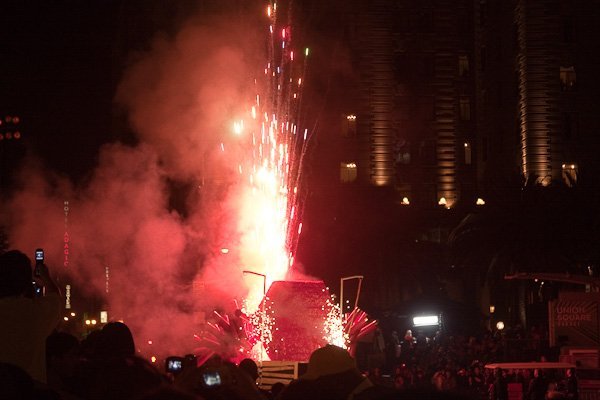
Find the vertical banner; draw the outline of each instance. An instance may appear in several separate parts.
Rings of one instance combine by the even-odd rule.
[[[63,204],[64,220],[63,250],[63,266],[65,271],[69,269],[70,263],[70,237],[68,229],[68,220],[70,208],[69,201],[65,200]],[[72,288],[70,284],[66,284],[65,289],[65,309],[71,309],[71,290]]]
[[[69,266],[69,255],[70,237],[68,231],[68,218],[70,209],[69,206],[69,201],[65,199],[63,208],[64,214],[64,224],[63,247],[63,266],[67,269]]]

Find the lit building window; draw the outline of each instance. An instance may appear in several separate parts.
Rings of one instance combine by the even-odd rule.
[[[468,75],[469,73],[469,60],[467,56],[465,55],[461,55],[458,60],[459,76],[463,77]]]
[[[340,181],[343,183],[348,183],[356,181],[357,177],[357,167],[356,163],[352,162],[347,163],[343,161],[340,165]]]
[[[342,124],[343,126],[342,132],[342,136],[347,137],[351,137],[356,136],[356,115],[352,114],[351,114],[344,116],[344,120]]]
[[[471,165],[472,161],[472,147],[470,143],[469,142],[465,142],[464,145],[464,150],[465,164],[467,165]]]
[[[471,118],[471,112],[470,101],[469,97],[465,96],[461,96],[460,99],[459,109],[460,113],[460,119],[463,121],[469,121]]]
[[[577,182],[578,172],[578,168],[577,164],[571,163],[564,163],[566,164],[562,164],[562,176],[563,180],[567,186],[571,187],[575,185]]]
[[[571,67],[560,67],[560,72],[561,90],[566,91],[572,90],[575,88],[576,80],[576,73],[574,67],[570,66]]]

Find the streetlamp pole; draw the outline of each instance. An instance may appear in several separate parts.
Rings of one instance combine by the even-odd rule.
[[[340,308],[342,316],[344,313],[343,305],[344,295],[344,282],[348,280],[357,279],[359,280],[356,298],[355,301],[354,308],[356,308],[358,304],[360,293],[363,278],[365,277],[361,275],[353,275],[355,276],[350,276],[341,278],[340,281]]]
[[[252,271],[246,270],[243,271],[243,274],[250,274],[258,276],[261,276],[263,279],[263,295],[266,295],[266,275]]]

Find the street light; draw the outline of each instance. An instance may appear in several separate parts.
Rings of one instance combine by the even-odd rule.
[[[340,279],[340,308],[342,315],[344,312],[343,308],[344,292],[344,282],[348,280],[357,279],[359,280],[356,298],[355,301],[354,308],[356,308],[358,304],[360,293],[362,282],[364,276],[359,275],[355,275],[355,276],[344,277]]]

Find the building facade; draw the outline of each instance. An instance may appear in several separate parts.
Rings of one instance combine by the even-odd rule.
[[[320,93],[325,97],[314,159],[322,172],[311,184],[324,223],[331,215],[331,226],[338,226],[345,212],[357,221],[365,240],[353,239],[362,245],[377,236],[376,246],[388,240],[392,242],[388,250],[378,248],[377,257],[394,261],[403,278],[423,266],[421,261],[410,262],[396,250],[409,230],[413,239],[444,244],[456,223],[482,206],[509,201],[526,185],[548,186],[560,182],[566,186],[585,185],[593,188],[599,165],[596,155],[600,149],[599,126],[600,104],[596,101],[600,80],[597,74],[600,65],[594,42],[600,35],[599,7],[596,3],[550,0],[451,0],[378,0],[367,2],[357,1],[340,2],[335,8],[337,24],[331,25],[331,8],[325,14],[319,34],[329,34],[331,49],[325,57],[335,57],[334,66],[321,69]],[[349,243],[343,239],[324,247],[337,255],[347,254]],[[363,212],[365,221],[356,220],[355,214]],[[387,201],[394,206],[384,206],[380,201]]]

